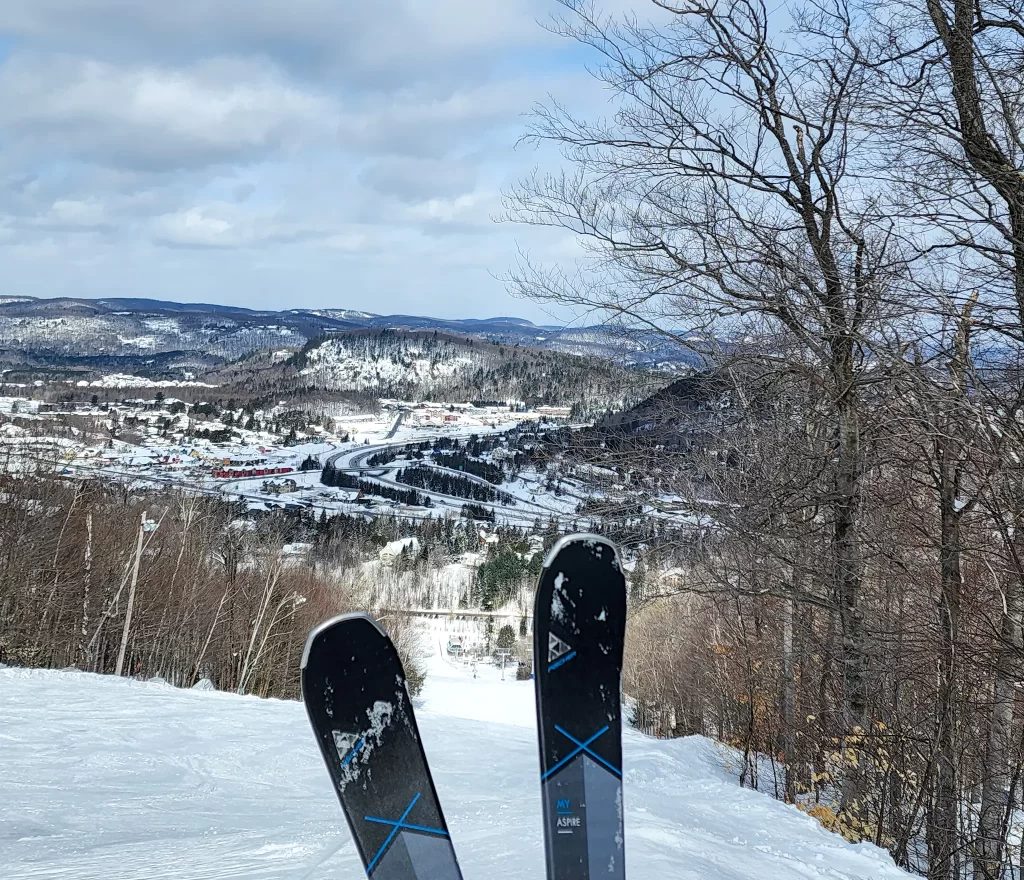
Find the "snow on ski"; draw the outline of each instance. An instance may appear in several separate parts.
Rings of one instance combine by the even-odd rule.
[[[309,719],[368,876],[376,880],[461,880],[461,873],[425,757],[405,683],[404,671],[392,642],[370,616],[358,613],[343,615],[324,622],[309,635],[302,660],[302,693]]]
[[[596,535],[571,535],[560,540],[548,555],[540,579],[535,603],[534,652],[547,880],[621,880],[625,877],[623,825],[620,686],[625,618],[625,583],[614,544]]]

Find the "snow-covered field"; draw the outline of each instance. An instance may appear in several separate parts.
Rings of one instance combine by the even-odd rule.
[[[297,702],[266,700],[69,672],[0,669],[0,876],[7,880],[70,878],[77,880],[210,880],[226,878],[358,878],[364,875],[301,707]],[[851,846],[795,809],[739,786],[728,770],[729,756],[701,737],[661,743],[627,730],[624,738],[627,873],[631,880],[765,880],[776,878],[827,878],[831,880],[907,880],[883,852],[869,845]],[[436,657],[416,713],[466,880],[542,880],[544,873],[532,683],[501,682],[492,668],[482,668],[477,679]]]

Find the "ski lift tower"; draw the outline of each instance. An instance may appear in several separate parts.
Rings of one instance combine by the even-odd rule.
[[[501,680],[504,681],[505,679],[505,669],[506,659],[510,656],[510,652],[504,650],[500,650],[495,653],[500,658],[501,664]]]

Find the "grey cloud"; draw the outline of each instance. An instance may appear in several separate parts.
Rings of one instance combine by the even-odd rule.
[[[181,70],[152,67],[121,68],[107,63],[68,57],[16,56],[0,67],[0,126],[23,141],[34,153],[70,154],[80,159],[130,170],[161,171],[255,158],[292,148],[328,133],[334,107],[328,99],[292,86],[268,65],[230,60],[209,61]]]
[[[268,56],[289,67],[334,70],[352,76],[360,73],[399,81],[423,66],[464,62],[467,56],[485,57],[496,48],[512,44],[533,45],[549,39],[534,23],[550,4],[542,0],[505,0],[500,4],[471,0],[385,0],[366,4],[333,0],[291,0],[284,2],[241,0],[176,0],[172,2],[140,2],[136,0],[34,0],[28,3],[5,4],[0,13],[0,31],[72,51],[86,43],[108,56],[158,58],[177,62],[228,52]]]
[[[470,191],[474,188],[477,176],[476,169],[469,163],[457,160],[439,160],[405,157],[388,157],[370,164],[360,175],[360,181],[381,194],[393,196],[404,202],[417,202],[437,196],[456,196]]]
[[[338,140],[345,148],[367,152],[374,151],[420,157],[440,158],[456,146],[474,142],[500,128],[521,125],[521,116],[536,99],[536,87],[524,80],[507,80],[498,82],[468,83],[443,95],[422,94],[414,89],[402,90],[385,101],[370,100],[359,107],[346,107],[339,116]],[[510,142],[516,137],[516,131],[509,131],[506,140]]]

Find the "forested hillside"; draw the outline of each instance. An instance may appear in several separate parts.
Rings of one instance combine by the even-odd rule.
[[[556,353],[517,345],[503,345],[435,333],[404,333],[393,331],[344,333],[311,343],[288,365],[297,371],[296,384],[304,383],[329,392],[369,392],[379,397],[407,400],[524,402],[528,405],[572,406],[578,418],[594,417],[607,409],[631,404],[667,380],[621,367],[601,359]]]

